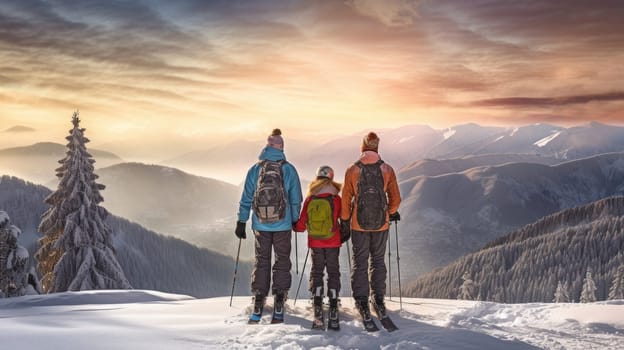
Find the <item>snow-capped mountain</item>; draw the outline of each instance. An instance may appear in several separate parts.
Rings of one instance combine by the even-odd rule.
[[[549,154],[564,159],[577,159],[597,154],[612,152],[620,152],[624,150],[624,127],[603,124],[595,122],[563,130],[558,134],[553,134],[550,140],[543,140],[540,146],[539,154]]]
[[[235,240],[232,235],[230,251],[219,250],[221,253],[197,247],[189,243],[176,238],[163,236],[124,219],[112,215],[107,218],[107,222],[113,230],[113,238],[118,260],[133,288],[141,288],[192,295],[198,297],[225,295],[230,293],[233,272],[235,263],[230,255],[235,254]],[[14,177],[2,176],[0,180],[0,209],[6,211],[13,223],[23,231],[18,242],[28,249],[32,257],[37,248],[37,241],[40,236],[37,230],[41,215],[48,207],[42,200],[52,191],[44,187],[32,184]],[[251,270],[251,263],[240,261],[236,292],[245,295],[250,291],[248,283]]]
[[[488,242],[517,228],[564,209],[585,204],[613,195],[624,194],[624,153],[612,153],[569,162],[553,166],[524,163],[514,163],[491,167],[472,168],[463,172],[430,177],[424,176],[411,178],[400,183],[403,200],[400,209],[402,216],[399,227],[400,234],[401,258],[409,269],[405,269],[408,276],[414,277],[435,267],[444,265],[461,256],[478,249]]]
[[[305,300],[287,302],[285,324],[269,324],[247,325],[250,297],[235,297],[230,308],[229,297],[194,299],[183,295],[167,294],[144,290],[124,291],[91,291],[59,293],[50,295],[0,299],[0,329],[11,330],[0,333],[3,348],[32,350],[45,348],[70,350],[129,349],[134,350],[181,349],[380,349],[493,350],[497,349],[520,350],[547,349],[583,350],[590,349],[613,350],[624,348],[624,300],[586,304],[501,304],[489,302],[404,298],[402,312],[397,301],[387,303],[390,315],[401,329],[395,332],[365,332],[356,316],[351,298],[342,298],[341,331],[310,331],[312,311]],[[268,304],[266,313],[273,307]]]
[[[478,125],[474,123],[459,125],[453,127],[438,131],[442,135],[443,139],[432,147],[426,154],[426,158],[434,158],[438,159],[462,157],[467,155],[476,154],[481,145],[484,140],[488,140],[495,135],[499,135],[506,130],[502,127],[487,127]],[[512,151],[504,153],[521,153]]]
[[[337,180],[341,181],[344,174],[344,170],[358,158],[363,136],[373,130],[381,138],[379,152],[383,159],[397,170],[424,159],[440,160],[498,154],[519,154],[564,160],[573,160],[603,153],[624,151],[624,127],[618,127],[596,123],[591,123],[577,127],[567,128],[546,124],[534,124],[515,127],[489,127],[470,123],[443,129],[434,129],[425,125],[411,125],[390,129],[366,129],[354,134],[346,135],[321,144],[296,140],[285,135],[285,148],[287,159],[297,167],[301,179],[312,179],[316,169],[322,165],[329,165],[334,168]],[[265,145],[264,141],[237,140],[232,142],[208,149],[191,152],[162,162],[161,164],[178,168],[191,173],[222,180],[235,184],[241,183],[249,167],[255,162],[260,151]],[[483,165],[498,165],[496,158],[481,158],[482,161],[492,160],[496,163]]]
[[[444,131],[447,138],[444,143],[436,145],[426,156],[435,159],[464,157],[474,155],[507,153],[522,154],[531,154],[557,158],[565,160],[572,160],[605,153],[624,151],[624,127],[608,125],[594,122],[583,125],[567,128],[546,124],[535,124],[510,128],[491,128],[470,124],[461,128],[455,127]],[[459,144],[459,147],[448,147],[452,145]]]
[[[561,160],[551,157],[545,157],[537,155],[523,154],[486,154],[488,155],[470,156],[461,158],[443,159],[438,160],[434,159],[423,159],[415,162],[401,169],[397,173],[397,178],[399,182],[418,176],[436,176],[451,173],[458,173],[472,168],[486,166],[494,166],[509,163],[533,163],[547,165],[553,165],[561,162]]]
[[[512,303],[535,302],[552,302],[559,281],[566,287],[569,297],[578,302],[587,268],[591,268],[593,280],[597,288],[595,294],[598,300],[606,300],[618,269],[624,265],[624,197],[618,196],[597,201],[587,205],[562,211],[539,220],[492,242],[479,251],[462,257],[442,268],[429,273],[419,278],[405,289],[408,296],[435,298],[456,298],[462,281],[461,276],[467,272],[471,278],[478,286],[473,297],[482,300]]]
[[[510,128],[501,134],[496,135],[494,139],[486,140],[483,143],[475,153],[476,154],[506,153],[511,152],[530,154],[541,154],[538,148],[542,146],[543,143],[547,143],[550,139],[559,135],[563,128],[547,124],[533,124],[514,128]]]
[[[10,175],[17,176],[26,180],[45,185],[56,179],[54,170],[59,166],[58,161],[64,158],[67,151],[67,147],[61,144],[49,142],[41,142],[29,146],[8,148],[0,150],[0,173]],[[95,149],[89,149],[89,152],[93,155],[96,160],[95,167],[104,167],[123,161],[120,157],[112,153]]]
[[[376,132],[380,138],[379,152],[383,159],[397,169],[424,156],[429,149],[442,140],[442,134],[428,126],[418,125],[413,125],[395,129],[377,130],[364,130],[358,133],[336,139],[321,145],[317,145],[309,149],[305,156],[296,158],[292,161],[298,168],[301,177],[310,179],[314,177],[316,169],[322,165],[328,165],[334,168],[337,179],[341,181],[348,166],[357,160],[361,152],[362,138],[370,131]]]

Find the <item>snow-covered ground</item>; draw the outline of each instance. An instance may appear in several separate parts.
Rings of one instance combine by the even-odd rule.
[[[0,344],[2,349],[133,349],[320,349],[537,349],[624,349],[624,300],[589,304],[507,304],[428,299],[403,298],[403,311],[399,310],[398,300],[388,301],[388,307],[400,330],[393,333],[386,332],[366,333],[355,318],[351,298],[343,298],[341,332],[309,330],[311,310],[307,300],[298,300],[296,306],[289,300],[285,325],[271,325],[268,321],[271,301],[265,311],[265,317],[260,325],[246,325],[250,297],[234,297],[233,307],[229,307],[229,297],[201,299],[149,291],[133,290],[129,291],[96,291],[0,299]]]

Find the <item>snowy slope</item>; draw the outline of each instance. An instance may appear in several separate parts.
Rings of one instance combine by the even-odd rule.
[[[5,349],[108,349],[300,349],[510,349],[624,349],[624,300],[589,304],[504,304],[434,299],[404,299],[402,312],[396,300],[388,302],[388,307],[400,330],[393,333],[384,332],[365,333],[353,315],[353,305],[350,298],[343,298],[343,319],[339,333],[309,330],[311,310],[305,300],[300,300],[294,308],[292,299],[288,301],[286,323],[282,325],[269,325],[266,315],[261,325],[246,325],[246,319],[250,298],[236,296],[232,307],[228,307],[229,297],[194,299],[185,296],[138,290],[125,291],[96,291],[0,299],[0,328],[11,332],[0,332],[0,342]]]

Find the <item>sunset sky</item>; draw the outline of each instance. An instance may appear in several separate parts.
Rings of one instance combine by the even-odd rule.
[[[264,137],[275,126],[291,137],[327,139],[337,134],[423,123],[438,128],[469,122],[490,125],[516,125],[541,122],[570,126],[593,120],[614,124],[624,124],[624,1],[428,1],[390,0],[310,1],[300,0],[266,1],[198,0],[162,1],[35,1],[0,1],[0,131],[19,124],[47,132],[50,140],[66,134],[73,110],[78,109],[93,141],[104,144],[134,137],[152,142],[225,142],[232,139]]]

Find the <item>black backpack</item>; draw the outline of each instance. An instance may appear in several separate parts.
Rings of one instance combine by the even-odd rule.
[[[257,182],[256,190],[253,197],[252,208],[261,223],[273,223],[281,221],[285,217],[286,201],[286,196],[284,186],[282,166],[287,161],[283,160],[277,161],[264,160],[260,162],[260,170]]]
[[[358,180],[357,211],[357,222],[362,229],[369,230],[379,230],[386,222],[386,215],[388,207],[388,202],[386,194],[384,190],[384,180],[381,168],[382,160],[372,164],[364,164],[360,161],[354,163],[361,169]]]

